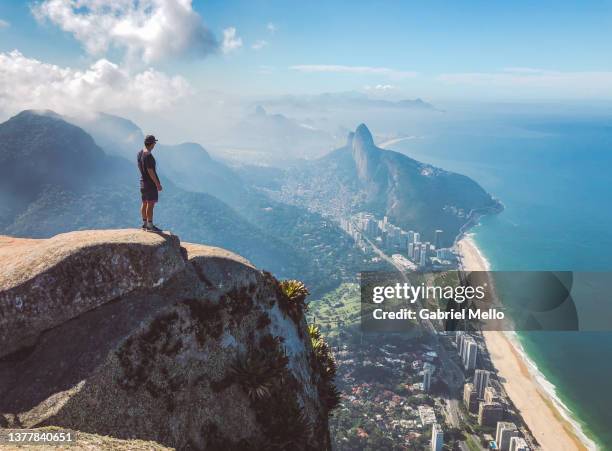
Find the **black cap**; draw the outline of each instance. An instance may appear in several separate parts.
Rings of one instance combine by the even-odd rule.
[[[147,135],[145,138],[144,142],[145,146],[147,144],[152,144],[157,142],[157,139],[152,135]]]

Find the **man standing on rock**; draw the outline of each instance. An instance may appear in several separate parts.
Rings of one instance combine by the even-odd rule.
[[[142,200],[141,213],[143,222],[142,229],[147,231],[156,232],[161,232],[161,230],[153,224],[153,212],[155,204],[158,200],[158,192],[163,190],[156,172],[156,162],[152,154],[157,141],[153,135],[147,135],[144,141],[144,148],[140,150],[137,156],[138,165],[141,175],[141,180],[140,180]]]

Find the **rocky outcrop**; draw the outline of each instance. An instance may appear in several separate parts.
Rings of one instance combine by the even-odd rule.
[[[170,235],[143,234],[134,230],[79,232],[61,234],[47,240],[34,241],[21,241],[0,248],[0,259],[2,266],[0,273],[0,339],[0,357],[35,341],[41,332],[56,326],[85,312],[138,289],[148,289],[157,287],[185,268],[185,262],[180,252],[178,237]]]
[[[254,267],[247,260],[223,249],[180,242],[177,236],[128,230],[72,232],[44,240],[0,240],[0,427],[40,427],[55,426],[117,438],[153,441],[176,449],[329,449],[327,422],[330,390],[321,369],[321,358],[313,351],[301,304],[292,299],[273,276]]]

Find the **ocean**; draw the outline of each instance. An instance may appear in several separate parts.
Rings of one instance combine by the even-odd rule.
[[[472,230],[475,242],[494,270],[612,271],[612,111],[583,109],[578,111],[561,106],[533,112],[527,107],[508,112],[464,111],[460,114],[449,113],[448,117],[411,132],[417,137],[388,146],[421,161],[470,176],[504,204],[505,209],[501,214],[484,218]],[[517,336],[524,350],[541,375],[544,384],[569,411],[573,420],[580,425],[583,432],[603,450],[612,450],[612,328],[610,332],[519,332]],[[601,306],[601,314],[612,318],[612,302]]]

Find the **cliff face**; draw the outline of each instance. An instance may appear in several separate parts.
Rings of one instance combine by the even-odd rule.
[[[180,242],[176,236],[151,234],[133,230],[71,232],[45,240],[0,239],[0,342],[0,427],[34,427],[57,426],[124,439],[150,440],[179,449],[243,449],[248,442],[248,449],[327,449],[329,445],[327,422],[329,404],[323,375],[301,309],[294,304],[274,277],[253,267],[247,260],[222,249]]]

